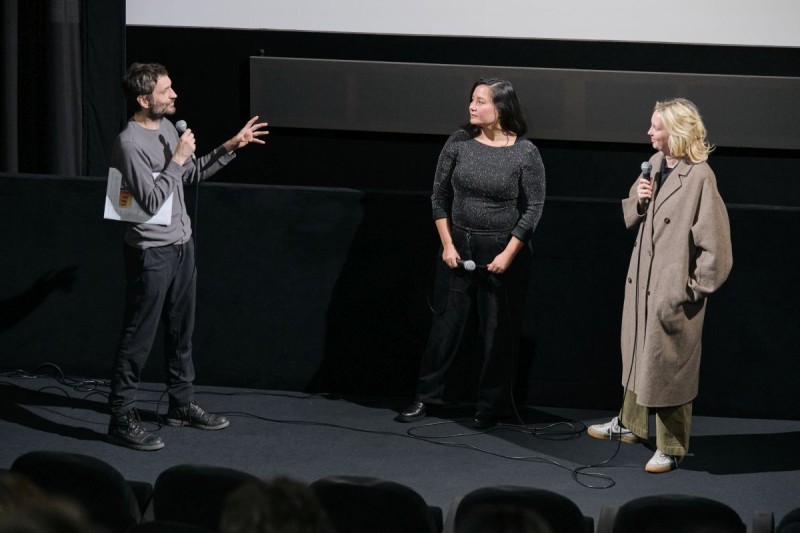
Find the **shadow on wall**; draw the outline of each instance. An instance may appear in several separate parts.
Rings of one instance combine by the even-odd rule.
[[[77,278],[78,266],[69,266],[55,272],[49,271],[41,276],[27,289],[19,294],[4,300],[0,300],[0,333],[9,329],[23,320],[43,304],[50,294],[58,291],[71,292]]]
[[[427,194],[409,194],[391,195],[366,193],[362,202],[363,215],[332,293],[326,315],[324,358],[308,386],[309,391],[384,396],[406,396],[412,393],[420,358],[430,327],[430,312],[427,305],[434,262],[435,245],[433,227]]]

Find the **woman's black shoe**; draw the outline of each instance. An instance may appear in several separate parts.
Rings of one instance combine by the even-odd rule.
[[[397,421],[402,422],[413,422],[421,419],[426,416],[426,407],[424,403],[418,401],[414,401],[408,406],[400,412],[400,413],[396,418]]]
[[[473,426],[477,429],[488,429],[493,427],[497,425],[497,418],[491,415],[486,414],[482,413],[477,413],[473,420]]]

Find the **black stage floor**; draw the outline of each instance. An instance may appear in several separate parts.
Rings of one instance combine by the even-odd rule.
[[[527,427],[503,425],[486,432],[475,432],[469,425],[470,408],[454,408],[417,424],[402,424],[392,421],[404,399],[340,398],[274,391],[197,387],[198,402],[209,410],[227,414],[233,421],[224,431],[207,432],[188,428],[159,427],[155,422],[148,424],[167,442],[164,449],[154,452],[137,452],[105,443],[107,388],[89,383],[42,378],[0,377],[0,468],[9,468],[16,457],[31,450],[60,450],[96,456],[114,466],[129,480],[154,482],[160,472],[176,464],[207,464],[243,470],[265,478],[283,474],[308,483],[324,476],[342,474],[377,477],[402,483],[418,491],[429,504],[441,507],[445,513],[453,499],[474,489],[492,485],[515,485],[545,488],[566,495],[596,522],[603,505],[620,505],[636,497],[660,494],[684,494],[708,497],[733,507],[749,527],[756,511],[773,512],[777,523],[788,511],[800,505],[800,421],[738,419],[694,416],[691,454],[677,471],[657,475],[645,473],[643,465],[653,453],[646,446],[594,440],[585,434],[585,425],[609,419],[612,412],[539,407],[520,410]],[[141,394],[143,411],[166,412],[162,385],[147,384]],[[606,466],[586,469],[609,477],[573,476],[577,468],[610,460]]]

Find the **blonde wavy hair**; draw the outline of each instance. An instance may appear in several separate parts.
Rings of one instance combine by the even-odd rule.
[[[669,135],[668,145],[672,156],[678,158],[687,158],[693,163],[701,163],[706,161],[715,147],[706,141],[707,132],[698,109],[694,103],[684,98],[673,98],[655,104],[654,111],[658,112]]]

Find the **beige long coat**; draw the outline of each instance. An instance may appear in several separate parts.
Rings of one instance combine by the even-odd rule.
[[[707,163],[693,164],[682,161],[672,172],[643,215],[638,214],[637,179],[622,205],[625,224],[629,229],[637,230],[626,281],[621,334],[622,366],[622,385],[637,394],[637,403],[650,407],[680,406],[691,401],[697,396],[701,355],[701,339],[707,296],[719,288],[727,278],[732,266],[732,254],[729,222],[725,205],[718,192],[715,175]],[[659,183],[661,162],[664,156],[660,151],[650,159],[653,170],[654,191]]]

